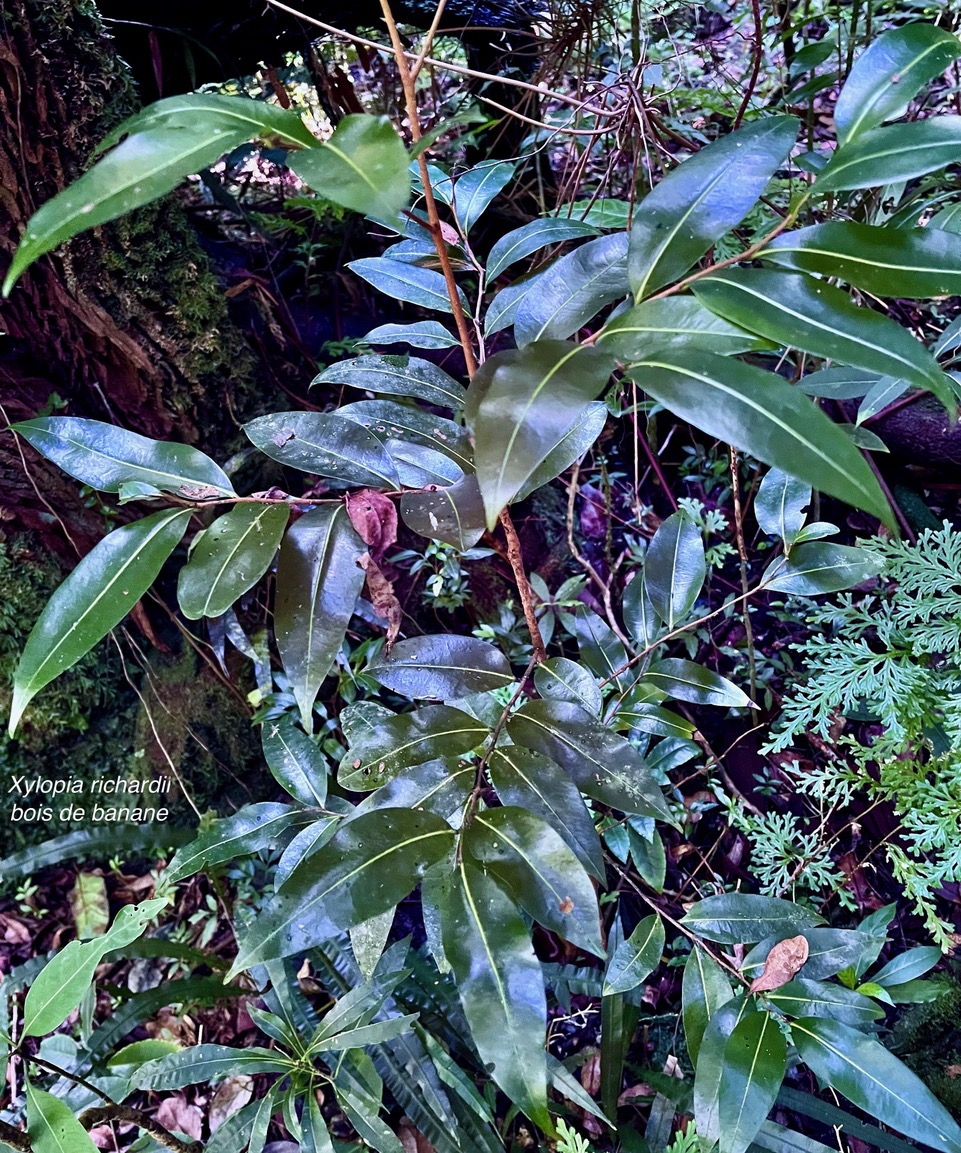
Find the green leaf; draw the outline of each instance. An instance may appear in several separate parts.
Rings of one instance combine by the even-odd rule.
[[[88,941],[73,941],[53,956],[33,981],[23,1003],[23,1036],[42,1036],[55,1030],[78,1005],[91,982],[96,968],[107,953],[125,946],[140,936],[148,923],[168,903],[166,899],[155,898],[134,906],[125,906],[117,915],[111,928],[104,934]]]
[[[292,797],[304,805],[323,808],[327,797],[327,763],[324,755],[313,740],[295,724],[292,717],[286,715],[278,719],[265,721],[262,728],[262,744],[265,758],[273,776]]]
[[[627,267],[635,298],[639,301],[688,272],[710,247],[744,219],[793,145],[799,126],[793,117],[778,116],[755,122],[712,143],[678,166],[649,193],[635,209]]]
[[[624,623],[630,635],[641,648],[648,648],[656,638],[661,628],[649,596],[643,572],[636,573],[624,591],[622,605]]]
[[[245,806],[232,815],[215,822],[213,827],[202,833],[192,842],[178,850],[165,873],[165,880],[173,884],[211,866],[256,852],[275,842],[278,836],[296,820],[297,812],[291,805],[262,802]]]
[[[709,669],[690,661],[680,658],[667,658],[655,662],[646,670],[642,683],[652,685],[671,698],[695,704],[738,708],[751,707],[750,698],[739,688],[730,681]]]
[[[351,1054],[337,1067],[334,1084],[337,1100],[345,1115],[364,1142],[380,1153],[404,1153],[404,1149],[399,1140],[379,1116],[383,1088],[382,1083],[367,1059],[368,1068],[355,1069],[359,1054]],[[374,1093],[370,1082],[375,1079]],[[369,1073],[369,1079],[364,1077],[364,1073]]]
[[[395,918],[396,908],[388,910],[353,927],[349,933],[352,951],[365,980],[370,980],[384,951]],[[341,1047],[349,1048],[349,1044]]]
[[[412,397],[444,408],[455,409],[463,406],[467,392],[456,380],[430,361],[415,357],[366,355],[331,365],[314,378],[310,385],[327,384],[346,385],[359,390],[404,397]],[[367,341],[375,334],[368,334]]]
[[[616,707],[616,711],[608,719],[608,723],[620,730],[630,729],[661,737],[675,737],[690,740],[696,729],[693,723],[664,708],[642,701],[633,703],[632,694]],[[649,686],[642,686],[644,692]]]
[[[693,291],[713,310],[781,344],[864,369],[910,380],[914,386],[932,391],[952,412],[955,402],[941,370],[931,354],[906,330],[894,321],[870,309],[855,306],[846,292],[803,274],[788,273],[770,269],[729,269],[698,281]],[[796,468],[791,471],[807,480]]]
[[[941,950],[935,946],[916,946],[893,958],[872,976],[873,982],[884,987],[896,986],[923,976],[942,960]]]
[[[774,1018],[769,1013],[747,1013],[736,1025],[725,1045],[718,1097],[719,1117],[719,1153],[745,1153],[774,1104],[786,1070],[786,1041]]]
[[[140,481],[156,489],[190,497],[199,490],[213,489],[207,496],[234,495],[230,480],[214,461],[198,450],[186,445],[157,441],[104,422],[72,417],[46,417],[15,423],[9,427],[21,435],[39,452],[71,476],[98,491],[119,492],[122,485]]]
[[[682,512],[675,512],[660,524],[650,544],[645,559],[644,574],[651,603],[670,631],[687,618],[699,595],[706,577],[705,553],[700,529]]]
[[[520,348],[535,341],[562,340],[575,333],[592,319],[602,307],[628,294],[627,265],[628,236],[622,232],[591,240],[555,261],[540,277],[537,292],[527,294],[519,305],[515,321],[515,338]]]
[[[155,580],[162,567],[183,536],[191,514],[189,510],[176,510],[157,513],[112,531],[87,554],[51,596],[29,636],[14,675],[9,734],[13,736],[30,700],[45,686],[77,662],[131,611]]]
[[[840,367],[820,370],[803,376],[797,386],[809,396],[833,399],[849,399],[863,397],[882,377],[878,373],[849,368]]]
[[[501,352],[488,359],[475,376],[469,387],[466,414],[475,438],[475,467],[485,506],[487,527],[493,529],[500,513],[543,462],[574,428],[588,404],[604,389],[613,367],[613,360],[596,350],[561,341],[550,340],[532,344],[523,349]]]
[[[634,747],[576,705],[561,701],[529,701],[511,717],[507,725],[508,736],[517,743],[544,753],[569,772],[582,792],[620,810],[671,821],[670,812],[650,771]]]
[[[241,503],[212,523],[192,551],[188,562],[180,571],[177,590],[179,604],[187,619],[221,616],[237,600],[258,582],[270,565],[278,548],[290,514],[289,505]]]
[[[723,355],[731,355],[767,347],[769,342],[740,328],[708,310],[695,297],[674,295],[669,297],[645,301],[611,319],[598,335],[595,345],[625,364],[647,359],[655,352],[680,349],[704,350]]]
[[[374,725],[361,741],[351,742],[350,750],[340,763],[337,780],[342,788],[354,791],[368,791],[384,784],[405,768],[438,758],[456,757],[480,745],[489,735],[490,728],[460,709],[441,704],[424,706],[409,713],[392,716]]]
[[[447,888],[440,911],[444,951],[453,971],[461,1001],[477,1051],[499,1088],[537,1124],[550,1128],[546,1099],[547,1076],[544,1046],[546,1026],[546,998],[543,975],[532,948],[529,931],[516,907],[493,879],[465,860],[458,864],[452,884]]]
[[[603,996],[630,992],[637,988],[660,963],[665,943],[665,932],[660,917],[655,914],[640,921],[628,939],[619,944],[610,959],[604,977]]]
[[[521,487],[515,499],[519,501],[526,499],[531,493],[562,474],[588,451],[601,434],[607,422],[609,411],[605,403],[597,401],[586,405],[580,411],[570,429],[549,453]]]
[[[824,920],[816,914],[792,902],[777,898],[741,893],[726,893],[696,902],[682,919],[681,923],[696,934],[709,940],[725,944],[737,944],[757,942],[775,933],[792,929],[792,935],[816,926]]]
[[[287,163],[291,170],[325,199],[362,214],[383,217],[393,217],[407,206],[410,195],[409,161],[404,145],[387,116],[351,114],[341,118],[330,138],[326,142],[289,154]]]
[[[266,960],[300,954],[397,905],[412,891],[427,867],[446,856],[455,841],[452,829],[433,813],[394,809],[381,809],[362,814],[340,828],[329,842],[299,864],[245,932],[231,975]]]
[[[344,638],[350,618],[364,582],[364,573],[358,562],[366,547],[351,525],[345,507],[328,505],[305,513],[288,531],[281,546],[276,578],[275,629],[278,650],[301,714],[302,723],[309,734],[312,730],[312,708],[321,684],[330,671]]]
[[[651,830],[649,837],[641,834],[629,822],[628,829],[630,855],[636,869],[643,880],[657,893],[662,893],[664,889],[667,860],[663,841],[657,830]]]
[[[603,699],[595,677],[582,665],[563,657],[555,657],[539,664],[534,673],[535,688],[541,698],[565,701],[576,704],[594,717],[599,717],[602,709]]]
[[[814,191],[819,193],[879,187],[895,182],[911,180],[942,169],[955,162],[961,138],[961,118],[954,116],[939,116],[928,119],[873,129],[835,152],[815,181]],[[949,217],[939,224],[937,217],[929,222],[929,227],[945,228]]]
[[[244,424],[244,431],[255,446],[269,457],[289,467],[313,474],[331,477],[350,485],[377,488],[396,488],[399,483],[395,467],[379,439],[359,424],[338,413],[325,413],[291,411],[272,413]]]
[[[593,821],[575,784],[561,767],[542,754],[519,746],[507,746],[494,749],[486,767],[502,805],[520,807],[540,817],[559,833],[590,874],[602,881],[605,875],[604,855]]]
[[[418,493],[404,493],[400,503],[401,518],[407,526],[424,537],[445,542],[464,552],[473,547],[481,538],[486,530],[486,520],[482,497],[476,476],[469,474],[450,488]]]
[[[940,1150],[956,1153],[961,1149],[961,1129],[921,1080],[877,1041],[844,1024],[824,1018],[810,1017],[792,1023],[792,1037],[802,1059],[818,1077],[872,1117],[908,1137]]]
[[[698,1056],[708,1023],[714,1019],[717,1010],[733,999],[734,993],[728,977],[710,954],[695,944],[690,953],[684,967],[682,982],[682,1013],[686,1044],[692,1063],[698,1065]]]
[[[811,485],[777,468],[771,468],[765,475],[755,497],[754,509],[759,528],[768,535],[779,537],[783,543],[786,553],[790,551],[805,523],[807,510],[812,498]]]
[[[534,220],[501,236],[491,248],[487,261],[486,274],[488,283],[492,283],[504,270],[542,248],[568,240],[595,235],[596,230],[592,225],[576,220],[552,217]]]
[[[790,1017],[824,1017],[857,1027],[870,1027],[873,1022],[884,1016],[884,1012],[867,997],[839,985],[802,977],[797,978],[764,995],[779,1011]]]
[[[458,339],[437,321],[420,321],[408,325],[394,324],[381,325],[366,334],[364,342],[371,345],[382,345],[405,344],[411,347],[421,348],[439,351],[460,346]]]
[[[27,1117],[27,1133],[33,1153],[95,1153],[97,1147],[65,1101],[49,1093],[35,1088],[30,1081],[26,1081]]]
[[[851,221],[825,223],[783,234],[758,256],[797,270],[833,277],[878,296],[920,299],[961,293],[961,236],[936,229],[879,227]],[[955,152],[961,149],[960,132]]]
[[[839,147],[861,134],[898,115],[923,86],[945,71],[961,53],[961,43],[949,32],[930,23],[910,23],[882,34],[858,57],[845,82],[835,106],[834,115]]]
[[[880,574],[885,566],[884,560],[877,554],[865,549],[840,545],[826,541],[815,541],[797,545],[788,558],[777,558],[769,567],[761,581],[765,591],[776,591],[802,596],[815,596],[851,588]]]
[[[423,308],[449,314],[453,312],[444,276],[438,272],[385,257],[361,258],[348,263],[349,268],[380,291],[394,300],[407,302]],[[461,306],[467,313],[467,302],[462,292],[459,292]]]
[[[228,1076],[247,1075],[258,1073],[290,1073],[293,1064],[292,1059],[282,1054],[263,1048],[235,1048],[219,1044],[198,1044],[179,1051],[140,1067],[130,1079],[130,1088],[147,1091],[172,1089],[217,1080]]]
[[[99,936],[105,932],[109,924],[109,900],[104,879],[100,873],[84,872],[80,871],[70,892],[69,904],[78,939],[83,940]]]
[[[499,882],[509,894],[533,919],[577,946],[601,958],[606,954],[600,935],[600,916],[594,887],[588,874],[560,835],[540,817],[513,806],[504,806],[475,814],[464,836],[464,850]]]
[[[515,164],[497,160],[488,160],[480,163],[458,176],[454,182],[452,202],[455,217],[466,236],[496,196],[511,180],[515,171]]]
[[[715,1144],[720,1136],[720,1125],[719,1100],[722,1080],[725,1074],[724,1052],[728,1041],[736,1026],[747,1013],[752,1012],[744,995],[740,995],[735,999],[729,999],[712,1013],[702,1029],[703,1037],[699,1041],[696,1057],[692,1058],[695,1068],[695,1076],[693,1089],[693,1108],[698,1135],[708,1144]]]
[[[603,619],[581,605],[574,614],[574,632],[582,660],[597,677],[614,680],[620,690],[630,684],[630,673],[625,667],[628,663],[628,655],[623,643]]]
[[[810,400],[773,373],[705,353],[678,356],[633,372],[641,387],[673,413],[709,434],[773,466],[790,460],[792,473],[820,490],[870,512],[891,528],[894,517],[873,473],[851,441]]]
[[[286,845],[276,866],[273,876],[274,888],[280,888],[297,865],[326,844],[334,834],[341,819],[334,815],[328,815],[313,822],[300,830]]]
[[[909,390],[911,384],[902,378],[881,377],[867,392],[858,408],[855,426],[847,425],[843,426],[860,447],[864,447],[863,438],[874,439],[875,444],[870,447],[880,446],[881,451],[886,451],[880,439],[868,429],[861,426]]]
[[[509,662],[499,649],[487,642],[473,638],[438,633],[397,642],[389,652],[383,652],[364,670],[381,684],[395,692],[413,699],[431,698],[450,699],[501,688],[515,683]]]
[[[451,458],[467,473],[473,470],[471,445],[466,430],[451,420],[434,415],[421,409],[391,401],[371,400],[354,402],[337,409],[337,415],[360,424],[385,444],[400,440],[414,445],[421,444],[439,451]]]

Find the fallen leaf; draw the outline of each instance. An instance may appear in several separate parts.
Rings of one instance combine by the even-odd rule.
[[[227,1119],[252,1100],[254,1084],[252,1076],[242,1074],[226,1078],[218,1087],[212,1098],[209,1111],[209,1126],[211,1133],[215,1132]]]
[[[398,1127],[398,1136],[405,1153],[436,1153],[434,1147],[405,1115],[401,1120]]]
[[[397,541],[398,517],[396,506],[392,500],[380,493],[368,489],[347,495],[347,511],[353,527],[367,546],[374,561],[380,561],[387,550]]]
[[[402,608],[394,593],[392,585],[369,553],[364,553],[359,562],[366,574],[367,589],[370,595],[372,605],[377,615],[387,622],[386,648],[389,652],[399,632],[402,620]]]
[[[162,1101],[155,1115],[156,1121],[168,1130],[178,1132],[199,1141],[202,1133],[202,1114],[197,1106],[188,1104],[183,1094],[177,1094]]]
[[[587,1059],[581,1069],[580,1076],[582,1086],[589,1095],[593,1097],[599,1093],[601,1082],[601,1073],[600,1054],[592,1053]]]
[[[809,943],[802,934],[774,944],[767,957],[762,972],[751,984],[749,991],[753,993],[774,990],[788,983],[798,972],[807,960],[809,955]]]

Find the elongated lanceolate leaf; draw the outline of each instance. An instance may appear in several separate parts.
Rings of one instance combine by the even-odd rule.
[[[193,550],[187,564],[181,569],[178,580],[178,600],[184,615],[191,619],[220,616],[241,596],[256,584],[267,570],[275,555],[291,512],[286,504],[263,504],[245,503],[238,505],[211,525]]]
[[[961,1148],[961,1129],[923,1082],[878,1041],[848,1026],[826,1018],[808,1017],[792,1023],[791,1034],[801,1058],[817,1076],[869,1115],[907,1137],[948,1153],[957,1153]]]
[[[443,541],[463,552],[474,546],[481,538],[486,528],[486,520],[482,497],[476,476],[469,474],[453,486],[433,491],[403,494],[400,505],[401,516],[407,526],[424,537]]]
[[[498,881],[518,904],[539,923],[594,955],[604,957],[605,951],[600,935],[600,918],[595,891],[589,876],[572,851],[556,831],[541,818],[514,806],[503,806],[475,814],[464,839],[465,851]]]
[[[798,123],[793,117],[779,116],[762,120],[719,139],[679,165],[648,194],[635,209],[628,260],[629,277],[635,298],[639,301],[688,272],[715,242],[744,219],[797,139]]]
[[[653,686],[668,697],[700,705],[742,708],[751,706],[750,698],[731,681],[700,665],[682,658],[665,658],[652,664],[645,673],[642,684]]]
[[[665,941],[665,933],[661,919],[656,914],[643,919],[636,927],[628,939],[619,944],[610,959],[604,978],[603,992],[605,996],[629,992],[638,987],[660,963]]]
[[[922,977],[942,959],[941,950],[935,946],[917,946],[893,958],[871,977],[872,982],[888,988]]]
[[[684,925],[699,936],[724,944],[736,944],[757,942],[775,933],[791,929],[795,934],[818,925],[824,920],[816,914],[790,901],[752,894],[730,893],[707,898],[695,903],[682,919]]]
[[[563,657],[555,657],[543,662],[535,669],[534,680],[539,696],[543,699],[554,699],[571,702],[578,705],[594,717],[598,717],[602,711],[603,699],[595,676],[582,665]]]
[[[459,346],[459,340],[437,321],[422,321],[406,325],[398,324],[387,324],[379,326],[367,333],[364,339],[365,343],[372,345],[386,345],[405,344],[412,347],[436,350],[443,350]]]
[[[871,999],[841,985],[802,977],[797,977],[764,996],[781,1012],[792,1017],[824,1017],[860,1028],[868,1028],[885,1014]]]
[[[535,341],[563,339],[575,333],[592,319],[602,307],[627,295],[629,288],[627,277],[627,259],[628,237],[623,232],[594,239],[558,259],[540,277],[537,291],[525,296],[518,309],[515,321],[515,338],[520,347]]]
[[[495,880],[467,861],[461,861],[438,909],[445,955],[453,971],[461,1001],[477,1051],[499,1087],[536,1123],[549,1126],[546,1098],[547,1077],[544,1044],[546,1025],[546,998],[543,975],[532,948],[529,931],[516,907]]]
[[[466,235],[500,191],[507,185],[514,175],[516,165],[500,160],[489,160],[478,164],[456,178],[453,187],[452,205],[456,219]]]
[[[36,1089],[30,1081],[26,1081],[27,1117],[27,1133],[33,1153],[96,1153],[97,1147],[68,1104],[62,1099],[42,1090]]]
[[[547,218],[534,220],[502,236],[492,247],[488,257],[486,271],[487,279],[490,284],[507,268],[544,247],[560,243],[566,240],[596,235],[596,228],[580,221],[561,218]]]
[[[911,180],[942,169],[956,161],[961,140],[961,118],[954,116],[938,116],[928,119],[873,129],[836,151],[815,182],[814,191],[822,193],[855,189],[881,187],[888,183]],[[947,227],[947,222],[935,217],[928,226],[939,229]]]
[[[696,1066],[702,1040],[709,1022],[713,1019],[717,1010],[735,997],[730,980],[712,956],[696,945],[692,948],[684,967],[682,982],[682,1014],[686,1044],[692,1061]]]
[[[868,934],[852,930],[839,930],[816,928],[801,930],[809,944],[809,955],[800,973],[805,979],[820,980],[833,976],[845,968],[855,966],[868,949],[875,947],[870,960],[876,956],[884,940],[883,931],[879,941]],[[760,975],[767,956],[774,944],[796,934],[793,929],[787,928],[759,943],[744,959],[740,969],[744,976],[750,978]]]
[[[769,342],[733,324],[708,310],[693,296],[674,296],[645,301],[618,315],[608,322],[597,338],[595,345],[623,362],[630,363],[646,359],[653,353],[667,349],[700,349],[723,355],[732,355],[768,346]]]
[[[604,389],[613,367],[614,360],[596,350],[561,341],[541,341],[522,349],[499,353],[487,360],[475,376],[469,388],[466,413],[475,438],[475,467],[485,506],[487,526],[492,530],[500,513],[543,462],[561,444],[584,413],[586,406]]]
[[[877,576],[884,570],[885,562],[880,556],[867,550],[825,541],[814,541],[798,544],[787,558],[779,558],[771,563],[761,583],[766,591],[776,591],[803,596],[814,596],[848,589]]]
[[[475,638],[438,634],[398,641],[388,653],[382,653],[365,671],[389,689],[414,699],[428,698],[449,699],[503,687],[515,681],[509,663],[499,649],[484,641]]]
[[[200,1083],[206,1083],[229,1076],[244,1074],[290,1072],[293,1063],[291,1058],[268,1049],[256,1047],[236,1048],[218,1044],[200,1044],[184,1049],[142,1066],[131,1078],[129,1087],[147,1090],[174,1089]]]
[[[745,1153],[774,1104],[786,1070],[786,1042],[775,1018],[766,1012],[747,1012],[735,1026],[725,1045],[718,1097],[719,1129],[719,1153]]]
[[[295,867],[279,892],[271,898],[244,936],[232,973],[237,973],[262,961],[298,954],[394,907],[412,891],[428,866],[442,859],[451,850],[455,834],[443,820],[432,813],[395,809],[381,809],[361,815],[341,827],[329,842]]]
[[[422,409],[389,400],[367,400],[350,403],[337,410],[336,415],[361,425],[385,445],[394,448],[398,440],[414,446],[421,445],[431,448],[448,456],[466,473],[473,470],[471,445],[466,430],[454,421],[428,413]]]
[[[915,386],[932,391],[953,412],[954,398],[942,371],[930,353],[908,331],[882,314],[855,305],[844,291],[806,275],[771,270],[773,269],[730,269],[705,278],[694,288],[697,295],[713,310],[781,344],[885,375],[905,378]]]
[[[517,493],[516,500],[522,501],[539,488],[560,476],[589,450],[604,430],[609,414],[608,406],[599,400],[583,407],[571,427],[528,478]]]
[[[379,488],[395,488],[398,483],[396,469],[378,438],[358,424],[336,413],[322,413],[291,411],[273,413],[256,419],[244,425],[244,431],[255,446],[274,460],[305,472],[331,477],[351,485]]]
[[[349,262],[347,266],[381,292],[395,300],[405,301],[426,309],[447,313],[453,313],[445,279],[441,273],[384,257],[368,257]],[[461,291],[460,303],[465,312],[467,307],[466,299]]]
[[[871,43],[855,62],[836,102],[834,114],[839,146],[843,146],[857,136],[898,115],[923,86],[946,70],[961,53],[961,42],[949,32],[932,24],[918,22],[885,32]]]
[[[345,507],[338,505],[317,508],[301,517],[288,531],[282,544],[277,570],[275,613],[275,631],[279,653],[299,707],[303,724],[308,733],[312,731],[312,708],[321,684],[330,671],[344,638],[355,603],[364,582],[364,573],[358,563],[366,547],[351,525]]]
[[[807,510],[812,498],[811,485],[778,468],[771,468],[765,475],[755,497],[754,510],[760,528],[768,535],[780,538],[788,553],[804,526]]]
[[[214,461],[198,450],[186,445],[157,441],[100,421],[71,417],[33,418],[10,426],[21,435],[38,451],[71,476],[100,491],[119,492],[123,484],[142,482],[160,490],[190,497],[201,491],[205,496],[232,495],[233,489],[229,479]]]
[[[881,297],[923,298],[961,294],[961,235],[930,228],[895,229],[846,221],[820,224],[783,234],[758,256],[803,271],[834,277]],[[960,132],[956,151],[961,151]]]
[[[202,833],[191,843],[178,850],[165,874],[166,880],[173,884],[202,870],[240,856],[253,853],[273,843],[297,818],[297,811],[291,805],[263,802],[245,806],[232,815],[215,822],[213,827]]]
[[[464,387],[432,362],[420,358],[404,356],[380,356],[368,355],[335,363],[315,377],[310,386],[325,384],[347,385],[363,391],[416,398],[431,404],[452,409],[462,407],[466,396]]]
[[[277,720],[264,721],[262,732],[262,743],[266,761],[273,775],[289,794],[302,804],[314,807],[324,807],[327,795],[327,759],[314,741],[287,715]]]
[[[696,1069],[693,1090],[693,1106],[698,1135],[710,1144],[716,1143],[720,1135],[719,1095],[725,1074],[724,1051],[734,1029],[744,1016],[752,1011],[745,997],[741,994],[735,999],[728,999],[710,1014],[692,1059]]]
[[[12,737],[30,700],[46,685],[73,665],[126,616],[155,580],[162,567],[183,536],[191,513],[187,510],[160,512],[110,532],[77,566],[53,594],[31,632],[15,672],[9,729]]]
[[[706,576],[705,553],[700,529],[681,511],[669,516],[657,529],[646,554],[644,573],[648,594],[655,609],[670,631],[688,616],[701,590]]]
[[[849,438],[805,396],[772,373],[705,353],[659,359],[633,372],[641,387],[670,411],[710,434],[774,466],[790,461],[792,473],[817,488],[869,512],[891,527],[894,523],[892,513],[873,473]]]

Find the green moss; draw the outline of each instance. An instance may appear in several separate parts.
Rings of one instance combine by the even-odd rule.
[[[961,1078],[957,1074],[961,1066],[961,983],[954,977],[951,991],[934,1001],[914,1006],[904,1012],[894,1027],[891,1046],[904,1063],[916,1073],[955,1116],[961,1119]]]

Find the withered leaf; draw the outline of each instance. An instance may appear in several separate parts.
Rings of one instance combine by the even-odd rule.
[[[378,562],[397,540],[398,516],[394,502],[382,494],[370,489],[347,495],[347,511],[353,527],[367,546],[373,559]]]
[[[762,972],[751,984],[749,991],[753,993],[774,990],[786,984],[793,979],[809,957],[809,943],[803,935],[798,935],[775,944],[768,954]]]
[[[372,605],[377,615],[387,622],[386,648],[389,652],[399,632],[402,620],[402,608],[394,593],[392,585],[369,553],[364,553],[358,561],[366,574],[367,589],[370,596]]]

